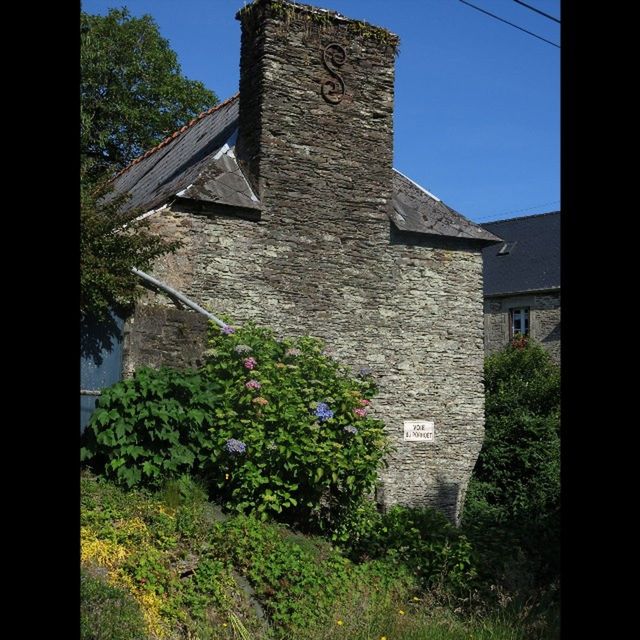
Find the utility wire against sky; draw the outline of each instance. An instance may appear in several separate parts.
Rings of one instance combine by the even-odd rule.
[[[513,1],[531,10],[560,24],[561,24],[561,21],[553,16],[550,15],[520,0],[515,0]]]
[[[559,204],[561,201],[557,200],[543,203],[529,207],[515,210],[503,211],[505,212],[484,215],[477,218],[475,221],[480,223],[492,221],[495,217],[508,215],[514,213],[518,213],[531,210],[536,209],[554,204]]]
[[[560,46],[551,41],[544,38],[515,24],[508,21],[496,15],[468,2],[465,0],[459,0],[460,2],[473,8],[500,21],[513,27],[526,33],[555,47],[560,48]]]

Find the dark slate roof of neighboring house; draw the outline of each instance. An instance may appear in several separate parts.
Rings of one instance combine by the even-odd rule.
[[[487,296],[541,290],[556,289],[560,287],[560,211],[486,223],[481,226],[502,238],[503,242],[483,249],[484,273],[484,294]]]
[[[203,113],[122,170],[113,180],[115,192],[128,192],[131,196],[125,208],[139,208],[147,212],[176,198],[214,203],[247,209],[260,209],[260,203],[238,164],[233,151],[238,127],[239,94]],[[402,231],[490,242],[499,241],[494,235],[447,206],[439,199],[394,169],[391,220]]]

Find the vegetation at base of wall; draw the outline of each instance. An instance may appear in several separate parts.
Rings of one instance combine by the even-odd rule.
[[[485,440],[468,489],[462,527],[474,546],[480,574],[484,581],[501,586],[514,597],[529,598],[533,593],[544,605],[555,606],[559,593],[560,519],[560,371],[540,345],[519,335],[506,349],[487,358],[485,366],[486,401],[486,428]]]
[[[482,493],[488,504],[499,507],[508,515],[545,513],[555,505],[559,499],[560,481],[560,378],[559,369],[540,345],[520,337],[504,350],[486,359],[485,370],[486,399],[485,410],[486,416],[485,439],[474,472],[474,479],[482,485]]]
[[[82,456],[96,470],[126,486],[161,486],[166,480],[190,473],[205,480],[211,496],[231,511],[254,514],[263,519],[274,517],[310,531],[331,532],[375,485],[379,468],[388,449],[383,423],[369,415],[376,386],[369,375],[356,376],[324,353],[322,341],[309,337],[278,340],[271,331],[249,323],[237,330],[212,327],[206,363],[199,371],[188,371],[140,369],[134,376],[105,390],[86,430]]]
[[[82,556],[86,568],[107,571],[109,584],[130,594],[141,610],[148,633],[154,638],[233,638],[245,632],[257,640],[345,640],[449,638],[558,638],[559,448],[559,374],[539,346],[522,339],[487,361],[487,439],[469,489],[462,529],[456,529],[434,510],[396,507],[382,515],[366,497],[370,481],[355,483],[362,491],[349,493],[346,479],[367,452],[372,456],[363,476],[373,478],[385,447],[376,440],[383,426],[368,415],[376,386],[366,373],[354,377],[323,353],[323,344],[310,338],[278,341],[270,331],[250,325],[238,330],[228,326],[222,331],[213,327],[206,363],[199,371],[145,370],[106,391],[87,433],[84,455],[109,478],[130,489],[128,494],[108,481],[83,477]],[[270,509],[275,488],[287,485],[293,500]],[[356,444],[354,459],[349,458],[349,436],[372,435]],[[301,496],[315,496],[315,512],[295,495],[301,485]],[[230,516],[205,501],[210,495],[223,504]],[[330,471],[344,463],[338,484]],[[323,533],[324,539],[303,534],[302,529]],[[314,471],[323,463],[327,473]],[[295,446],[308,441],[314,448]],[[274,517],[290,524],[273,524]]]
[[[226,554],[255,587],[257,596],[263,603],[273,625],[293,635],[301,635],[304,631],[325,626],[335,619],[341,619],[349,609],[364,605],[364,609],[384,606],[398,599],[407,601],[415,589],[415,583],[403,565],[385,561],[377,561],[356,565],[323,539],[293,534],[284,525],[266,525],[251,516],[239,516],[222,525],[223,534],[217,542]]]
[[[350,558],[359,561],[382,559],[405,566],[423,590],[437,588],[450,594],[464,595],[474,588],[476,572],[472,559],[472,547],[466,537],[441,513],[433,509],[394,506],[385,513],[380,513],[373,502],[364,500],[357,508],[353,509],[333,536],[346,550]]]
[[[389,557],[354,563],[324,539],[294,532],[286,526],[265,523],[252,516],[225,516],[205,499],[205,491],[187,477],[168,484],[164,490],[154,493],[139,488],[127,491],[84,472],[81,476],[81,555],[84,574],[97,575],[110,590],[100,609],[107,614],[85,616],[86,638],[98,637],[97,622],[108,620],[121,601],[129,608],[121,630],[115,623],[110,638],[125,637],[123,629],[133,630],[127,637],[135,640],[141,612],[147,638],[172,640],[249,638],[256,640],[403,640],[489,638],[497,640],[551,639],[543,627],[531,627],[507,607],[473,615],[456,612],[436,591],[423,589],[408,569]],[[96,597],[83,597],[83,612],[95,609]]]

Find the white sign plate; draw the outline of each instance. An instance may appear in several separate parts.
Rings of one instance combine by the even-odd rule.
[[[434,442],[435,430],[433,421],[404,421],[404,440],[407,441]]]

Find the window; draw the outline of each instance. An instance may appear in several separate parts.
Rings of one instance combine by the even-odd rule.
[[[521,307],[519,308],[514,308],[510,309],[510,339],[518,334],[529,335],[529,307]]]
[[[505,242],[496,255],[500,256],[504,255],[508,255],[512,252],[515,247],[517,243],[517,241],[512,241],[508,242]]]

